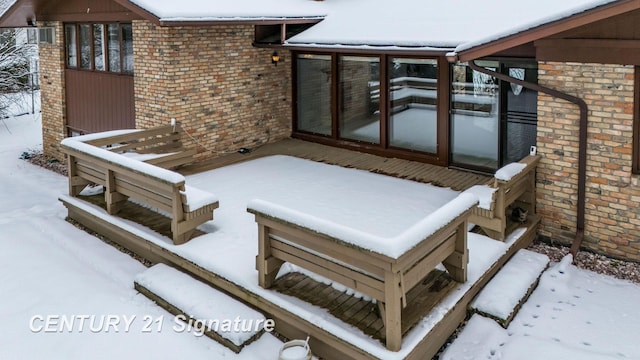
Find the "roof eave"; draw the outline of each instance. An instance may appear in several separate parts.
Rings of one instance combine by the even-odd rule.
[[[262,18],[230,18],[226,19],[222,18],[207,20],[181,20],[159,19],[158,25],[167,27],[186,26],[208,26],[231,25],[269,25],[292,24],[314,24],[323,20],[323,17],[281,17],[275,18],[264,17]]]
[[[452,48],[439,48],[424,46],[409,46],[387,45],[342,44],[329,44],[285,43],[283,47],[292,51],[325,52],[330,51],[340,53],[347,53],[378,54],[382,53],[391,55],[395,54],[409,56],[426,56],[441,57],[452,51]]]
[[[142,18],[151,22],[158,26],[162,25],[160,18],[155,15],[147,10],[135,4],[128,0],[113,0],[113,1],[136,14]]]
[[[35,13],[32,1],[24,0],[16,0],[0,17],[0,28],[11,28],[28,27],[28,22],[27,24],[28,19],[35,19]]]
[[[622,0],[607,4],[561,19],[551,22],[508,36],[463,50],[455,53],[455,56],[450,56],[450,61],[458,61],[465,62],[496,54],[514,47],[518,46],[587,24],[631,11],[636,10],[640,8],[640,0]]]

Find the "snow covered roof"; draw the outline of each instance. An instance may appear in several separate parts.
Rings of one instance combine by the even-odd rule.
[[[459,51],[574,15],[615,1],[611,0],[541,0],[533,1],[487,0],[482,1],[470,0],[447,1],[431,0],[396,0],[392,2],[385,0],[325,0],[328,15],[324,20],[306,31],[290,39],[287,44],[324,47],[329,45],[334,46],[358,47],[363,45],[389,47],[389,46],[446,49]]]
[[[156,17],[162,22],[243,21],[300,19],[318,19],[327,14],[320,2],[311,0],[235,0],[231,1],[211,0],[130,0],[129,2],[145,10]]]
[[[0,17],[4,15],[9,9],[17,0],[0,0]]]
[[[139,7],[163,22],[232,21],[247,21],[301,19],[324,19],[317,24],[288,40],[286,45],[299,47],[376,49],[380,50],[411,49],[459,52],[593,9],[617,1],[613,0],[548,0],[526,1],[500,0],[462,0],[452,1],[430,0],[238,0],[231,1],[191,0],[130,0],[129,2]]]

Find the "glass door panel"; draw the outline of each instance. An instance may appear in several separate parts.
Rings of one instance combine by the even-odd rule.
[[[329,136],[332,134],[331,103],[331,55],[326,55],[298,54],[297,59],[297,122],[296,127],[298,131],[302,131]]]
[[[451,94],[452,98],[451,117],[451,160],[453,164],[474,168],[481,168],[497,169],[499,162],[499,84],[496,78],[474,71],[465,64],[457,64],[453,66]],[[495,70],[498,66],[497,62],[484,62],[480,65],[489,67]]]
[[[341,138],[379,144],[380,140],[380,62],[379,57],[340,56],[339,65],[339,107],[339,132]]]
[[[390,58],[389,66],[390,81],[389,85],[390,107],[389,126],[388,130],[390,146],[431,153],[437,153],[437,60],[429,59]]]
[[[515,84],[504,84],[502,93],[503,92],[506,105],[506,110],[502,116],[503,122],[504,143],[503,148],[503,164],[518,161],[529,154],[530,147],[536,145],[537,121],[537,92]],[[537,64],[534,60],[530,62],[514,63],[508,63],[503,66],[503,73],[515,78],[532,83],[537,83]]]

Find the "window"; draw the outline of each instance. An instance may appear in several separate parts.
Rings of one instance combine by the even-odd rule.
[[[64,24],[65,34],[67,67],[96,71],[105,71],[117,73],[133,73],[134,64],[133,53],[133,33],[131,24],[110,23],[106,24],[100,23],[86,24]]]
[[[436,59],[390,58],[389,66],[390,81],[389,85],[390,97],[389,140],[390,146],[432,153],[436,153],[437,147],[437,79],[438,69]]]
[[[496,169],[498,165],[499,135],[499,93],[498,80],[491,76],[475,71],[468,67],[466,63],[452,65],[453,76],[451,87],[451,161],[456,164],[480,168]],[[483,62],[481,65],[493,70],[497,70],[498,62]]]
[[[79,28],[79,34],[80,56],[80,69],[91,69],[91,54],[92,50],[91,41],[91,30],[90,25],[86,24],[81,24]]]
[[[332,59],[330,55],[297,54],[297,82],[296,86],[297,102],[297,130],[322,135],[330,136],[332,132],[331,105],[331,94],[332,74],[331,67]]]
[[[104,24],[94,24],[93,27],[94,51],[94,62],[95,70],[105,71],[106,67],[105,58],[106,54],[105,49],[104,28]]]
[[[27,31],[27,43],[30,44],[37,44],[38,42],[38,29],[36,28],[28,28]]]
[[[52,27],[43,27],[38,29],[38,43],[40,44],[44,44],[51,45],[55,44],[55,29]]]
[[[115,24],[108,24],[108,44],[109,66],[109,71],[114,72],[121,72],[120,42],[119,29],[119,24]]]
[[[133,72],[134,61],[133,54],[133,37],[132,28],[131,24],[124,24],[121,26],[122,32],[122,41],[123,67],[123,72],[129,73]]]
[[[374,151],[385,150],[406,154],[410,157],[425,157],[436,160],[439,155],[437,137],[445,135],[438,131],[438,113],[442,111],[438,93],[443,90],[438,90],[439,60],[434,58],[405,57],[385,55],[363,55],[332,53],[296,53],[295,72],[296,93],[295,134],[301,137],[314,137],[323,142],[329,141]]]
[[[77,68],[77,48],[76,26],[68,24],[65,27],[65,36],[67,59],[67,67],[72,68]]]
[[[347,56],[340,56],[339,67],[339,101],[339,118],[340,122],[339,129],[341,138],[373,143],[380,143],[380,94],[379,85],[380,81],[379,62],[379,57]]]
[[[508,163],[518,161],[528,154],[531,146],[536,144],[537,120],[537,92],[509,82],[502,82],[490,75],[472,70],[465,62],[452,65],[451,104],[451,160],[455,165],[480,170],[494,170]],[[478,65],[499,73],[530,83],[537,83],[537,62],[528,59],[499,61],[477,61]]]

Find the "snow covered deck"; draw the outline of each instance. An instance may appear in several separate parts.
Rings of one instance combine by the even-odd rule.
[[[311,336],[310,345],[315,354],[324,358],[356,359],[361,358],[405,359],[424,359],[435,353],[466,316],[467,305],[481,288],[515,251],[527,245],[534,238],[537,219],[533,216],[502,243],[474,233],[467,233],[469,253],[468,281],[461,284],[451,283],[447,286],[437,286],[427,281],[406,295],[410,302],[420,304],[420,311],[410,310],[403,314],[402,339],[400,351],[389,351],[379,339],[361,330],[361,326],[345,320],[328,309],[341,308],[341,312],[353,315],[354,308],[348,308],[348,304],[361,304],[361,297],[337,285],[326,287],[328,281],[303,269],[287,264],[283,268],[281,281],[291,280],[290,274],[300,274],[325,294],[338,287],[340,297],[330,298],[330,305],[304,300],[285,294],[286,283],[277,284],[278,291],[260,288],[255,263],[258,247],[258,235],[253,216],[245,211],[249,201],[256,198],[293,204],[304,202],[326,209],[337,209],[350,204],[359,204],[367,215],[351,214],[355,226],[388,226],[391,232],[415,223],[457,196],[458,191],[416,182],[284,156],[273,156],[247,161],[188,176],[189,183],[208,191],[214,191],[219,196],[221,205],[215,222],[207,223],[200,227],[202,234],[183,245],[173,245],[169,238],[135,222],[148,217],[150,210],[128,203],[135,209],[133,221],[110,215],[101,207],[77,198],[60,196],[69,211],[69,216],[95,231],[155,262],[167,263],[196,276],[253,306],[275,321],[277,331],[290,339]],[[468,173],[469,184],[486,183],[487,178]],[[421,172],[416,165],[410,173],[396,173],[402,177],[412,177]],[[355,160],[357,152],[343,158]],[[366,318],[374,323],[380,319]],[[454,173],[462,178],[465,174]],[[441,274],[444,267],[438,266]]]

